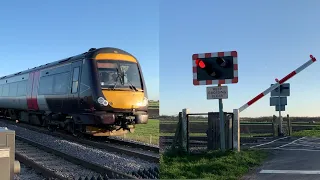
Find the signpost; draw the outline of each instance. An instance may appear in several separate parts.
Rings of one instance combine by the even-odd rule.
[[[193,54],[192,59],[193,67],[192,65],[193,79],[193,83],[195,86],[200,85],[206,85],[217,84],[217,87],[207,87],[206,91],[207,91],[207,100],[214,99],[219,99],[219,106],[220,128],[220,132],[221,150],[224,151],[225,149],[225,124],[222,99],[228,99],[228,90],[227,86],[221,86],[221,84],[225,84],[238,83],[238,56],[236,51],[230,51],[228,52],[217,52],[209,53]]]
[[[270,105],[271,106],[275,106],[275,110],[279,112],[279,129],[280,135],[283,135],[282,127],[283,127],[282,121],[283,121],[281,114],[281,111],[285,111],[285,107],[287,104],[287,97],[290,96],[290,84],[288,83],[283,83],[279,87],[275,88],[272,92],[271,90]],[[271,84],[272,87],[275,84]]]

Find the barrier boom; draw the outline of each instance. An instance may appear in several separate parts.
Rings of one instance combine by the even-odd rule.
[[[306,68],[314,62],[316,61],[316,58],[311,55],[310,54],[310,58],[312,58],[305,63],[299,67],[295,70],[290,73],[273,85],[255,97],[239,108],[239,112],[241,112],[260,99],[278,87],[289,79],[291,78]]]

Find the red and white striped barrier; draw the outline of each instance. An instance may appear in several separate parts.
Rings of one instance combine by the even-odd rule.
[[[244,110],[257,101],[278,87],[289,79],[291,78],[306,68],[314,62],[316,61],[316,58],[311,55],[310,56],[311,59],[295,70],[290,73],[286,76],[280,80],[276,79],[276,81],[277,83],[268,88],[264,91],[239,108],[240,109],[234,109],[233,112],[233,117],[234,115],[233,122],[233,149],[237,151],[240,151],[240,112]]]
[[[299,67],[295,70],[290,73],[280,80],[277,80],[276,78],[277,83],[276,83],[255,97],[239,108],[239,112],[241,112],[260,99],[278,87],[289,79],[291,78],[306,68],[314,62],[316,61],[316,58],[311,55],[310,54],[310,58],[312,58],[305,63]]]

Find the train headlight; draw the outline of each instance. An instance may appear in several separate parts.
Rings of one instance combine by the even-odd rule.
[[[107,100],[106,101],[103,97],[99,97],[97,101],[98,101],[99,104],[104,106],[108,106],[108,104],[109,104]]]
[[[142,101],[137,103],[137,106],[143,106],[141,107],[146,106],[148,105],[148,100],[145,96]]]
[[[148,98],[144,97],[143,102],[142,100],[142,105],[145,106],[149,105],[148,104]]]
[[[107,105],[109,104],[108,101],[105,100],[102,104],[105,106],[109,106]]]
[[[105,99],[103,97],[99,97],[97,101],[98,101],[99,104],[102,104],[103,103]]]

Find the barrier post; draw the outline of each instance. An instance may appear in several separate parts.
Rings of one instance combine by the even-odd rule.
[[[189,114],[189,109],[185,108],[186,109],[182,109],[182,127],[181,125],[182,129],[181,138],[182,142],[181,143],[183,151],[187,152],[188,151],[187,144],[187,114]]]
[[[233,123],[232,121],[233,127],[233,150],[235,150],[239,152],[240,152],[240,122],[239,109],[234,109],[233,112]]]

